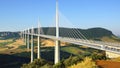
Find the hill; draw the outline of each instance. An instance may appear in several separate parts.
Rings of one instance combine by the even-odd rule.
[[[115,42],[117,41],[118,43],[120,40],[120,38],[119,38],[112,33],[112,31],[102,28],[95,28],[85,29],[71,28],[64,28],[62,27],[59,29],[60,33],[59,35],[62,37],[69,37],[73,38],[71,37],[77,38],[81,38],[81,36],[80,35],[79,36],[77,32],[79,32],[79,35],[80,33],[80,32],[88,39],[96,40],[100,41]],[[20,36],[20,32],[0,32],[0,39],[6,39],[15,38],[19,38]],[[43,31],[40,32],[43,33],[46,35],[54,35],[54,37],[56,33],[54,32],[56,32],[55,29],[56,31],[55,27],[42,27]],[[35,33],[39,33],[37,31],[37,28],[34,28]]]
[[[71,28],[64,28],[62,27],[59,29],[60,33],[59,35],[62,37],[69,37],[74,38],[72,37],[77,38],[82,38],[80,39],[84,38],[79,35],[78,34],[78,33],[75,32],[79,32],[80,35],[80,31],[82,34],[83,35],[88,39],[91,40],[101,41],[110,42],[120,42],[120,38],[116,36],[112,33],[112,31],[102,28],[95,28],[85,29]],[[0,38],[1,40],[10,39],[12,38],[13,39],[19,38],[20,36],[20,32],[0,32]],[[54,35],[55,37],[56,31],[55,27],[43,27],[41,33],[44,33],[46,35]],[[34,32],[37,33],[38,33],[37,30],[37,28],[34,28]],[[52,44],[54,43],[49,42]]]
[[[0,32],[0,39],[4,40],[5,39],[15,38],[19,38],[20,37],[19,32]]]
[[[77,38],[81,38],[77,33],[73,33],[73,30],[75,32],[79,32],[80,35],[80,32],[88,39],[96,40],[101,41],[113,42],[113,39],[116,43],[116,41],[119,42],[120,40],[119,38],[112,33],[112,31],[102,28],[95,28],[85,29],[71,28],[62,28],[62,27],[59,29],[60,33],[59,35],[63,37],[69,37],[73,38],[71,37]],[[56,30],[55,32],[55,27],[48,27],[50,28],[46,27],[43,27],[43,32],[40,32],[45,34],[48,35],[55,35],[56,33],[55,34]],[[37,29],[35,27],[35,33],[37,33]]]

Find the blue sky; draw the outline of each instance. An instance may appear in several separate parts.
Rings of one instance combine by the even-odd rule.
[[[59,0],[59,9],[64,16],[66,16],[69,21],[72,22],[73,25],[79,28],[85,29],[89,28],[98,27],[102,27],[111,30],[117,35],[119,34],[120,35],[120,0]],[[55,13],[55,1],[57,0],[0,0],[0,31],[17,31],[29,28],[33,26],[33,27],[37,27],[38,16],[40,19],[40,21],[42,26],[48,26],[52,24],[50,23],[54,23]]]

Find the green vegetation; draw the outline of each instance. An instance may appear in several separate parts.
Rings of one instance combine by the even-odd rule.
[[[67,46],[61,47],[62,54],[64,51],[64,56],[61,57],[62,60],[58,63],[54,65],[52,60],[50,63],[50,61],[42,59],[37,59],[39,60],[36,59],[33,63],[25,64],[21,67],[24,68],[46,68],[44,67],[49,68],[67,68],[75,65],[82,62],[82,64],[87,63],[86,59],[85,61],[84,59],[86,56],[91,58],[89,59],[93,59],[87,62],[91,62],[87,65],[89,66],[90,64],[94,66],[94,61],[93,60],[106,60],[107,59],[104,53],[104,51],[94,49],[80,46],[70,45],[72,46]],[[50,53],[54,53],[54,51],[53,47],[46,47],[41,49],[43,50],[42,56],[43,55],[45,56],[41,58],[45,58],[46,57],[48,59],[52,59],[51,55],[50,54]],[[68,56],[67,53],[69,53],[69,57],[66,56]],[[45,53],[44,52],[46,52],[47,49],[47,53]],[[75,49],[76,51],[74,54]],[[81,51],[83,52],[78,52]],[[95,68],[97,67],[92,67]],[[43,60],[43,64],[42,62]],[[89,53],[90,52],[92,53]]]
[[[70,28],[60,28],[60,36],[64,37],[68,37],[68,35],[66,35],[67,33],[72,34],[73,31],[80,31],[87,39],[91,39],[98,40],[96,39],[100,40],[100,38],[105,37],[113,37],[113,36],[117,38],[112,32],[106,29],[102,28],[96,28],[84,29]],[[19,32],[0,32],[0,39],[4,39],[15,38],[19,38],[20,36]],[[44,27],[42,28],[44,33],[44,34],[55,35],[55,27]],[[34,30],[37,34],[37,28],[36,28]],[[73,36],[77,38],[79,37],[77,36]]]
[[[92,39],[101,38],[107,36],[107,37],[114,36],[115,36],[112,32],[106,29],[102,28],[96,28],[84,29],[70,28],[60,28],[60,36],[64,37],[68,37],[69,36],[65,34],[68,34],[66,33],[73,34],[73,31],[79,31],[88,39]],[[44,33],[50,35],[55,35],[56,34],[55,31],[55,27],[44,27],[42,28]],[[37,31],[36,27],[35,29],[34,29],[36,33]],[[73,36],[77,38],[79,37],[77,36]],[[79,38],[81,38],[80,36]]]
[[[47,60],[41,59],[38,59],[34,60],[34,62],[28,64],[24,64],[21,68],[46,68],[44,67],[49,68],[47,67],[51,68],[52,68],[52,63],[45,61]]]
[[[75,64],[69,67],[70,68],[98,68],[98,67],[95,63],[91,58],[85,57],[87,58],[83,58],[85,59],[81,62],[77,64]]]
[[[61,47],[61,59],[62,59],[58,64],[54,65],[53,66],[54,58],[54,47],[42,47],[41,50],[41,58],[45,59],[46,62],[47,60],[47,63],[46,63],[39,68],[46,68],[44,67],[48,68],[51,68],[51,66],[55,68],[62,68],[60,67],[65,68],[75,64],[80,63],[86,56],[90,57],[94,60],[100,59],[101,60],[105,58],[106,58],[104,54],[104,51],[94,49],[86,47],[74,45],[71,44],[70,46],[65,46]],[[30,62],[29,59],[30,61],[30,52],[24,51],[25,49],[23,46],[23,50],[22,47],[19,48],[17,50],[21,50],[23,51],[21,52],[19,51],[18,53],[12,54],[12,56],[16,56],[15,60],[16,59],[17,60],[17,57],[20,57],[27,58],[27,61]],[[31,68],[35,66],[34,64],[38,64],[36,63],[38,62],[37,60],[34,61],[37,61],[37,62],[30,64],[32,63],[28,64],[25,64],[24,67],[32,65]],[[18,61],[14,61],[14,62],[7,61],[7,63],[5,64],[12,63],[10,64],[12,68],[12,65],[17,62],[20,62]],[[34,53],[34,58],[36,59],[37,57],[37,55],[35,51]],[[22,61],[22,63],[20,60],[21,63],[20,64],[26,63],[26,61]],[[4,57],[0,57],[0,58],[4,58],[5,59]],[[12,59],[12,57],[8,58],[11,59]],[[16,53],[16,50],[14,50],[13,52],[15,51]],[[39,60],[42,61],[43,61],[43,60]],[[36,65],[38,66],[40,65]]]
[[[62,52],[63,51],[71,54],[74,55],[81,57],[85,57],[88,56],[94,59],[95,60],[100,59],[98,60],[102,59],[106,59],[105,54],[105,52],[104,51],[91,48],[82,46],[74,45],[71,45],[67,46],[61,47]]]
[[[85,68],[97,68],[97,66],[94,61],[90,58],[86,57],[85,58],[83,57],[73,56],[75,57],[71,56],[67,59],[63,60],[56,64],[55,65],[51,62],[49,62],[43,59],[37,59],[33,62],[28,64],[22,64],[24,65],[20,68],[80,68],[78,67]]]
[[[22,45],[17,48],[21,49],[25,49],[27,47],[24,45]]]
[[[43,67],[50,68],[67,68],[67,67],[76,63],[79,61],[83,60],[82,59],[78,57],[74,57],[70,56],[68,59],[64,60],[63,60],[60,62],[54,65],[52,62],[47,61],[43,59],[37,59],[33,62],[28,64],[24,64],[21,68],[45,68]]]
[[[6,39],[6,41],[0,43],[0,46],[2,48],[8,47],[6,45],[11,44],[11,43],[15,42],[15,39],[11,40],[11,41],[7,41],[7,40],[9,40],[9,39]],[[7,42],[6,42],[7,41]]]
[[[68,47],[64,46],[66,47],[61,47],[61,51],[62,50],[69,53],[76,55],[77,55],[84,52],[83,50],[79,49],[80,47],[77,48],[77,45],[76,47],[74,46],[66,46]]]

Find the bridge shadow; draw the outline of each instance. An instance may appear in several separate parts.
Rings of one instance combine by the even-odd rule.
[[[31,62],[30,61],[30,52],[20,52],[22,53],[11,54],[13,55],[4,54],[0,54],[0,68],[20,68],[23,64]],[[41,58],[51,62],[54,63],[54,48],[49,51],[41,51]],[[63,51],[60,51],[60,58],[61,60],[64,59],[68,58],[71,54]],[[37,53],[34,53],[34,59],[38,58],[37,57]]]
[[[30,59],[26,57],[22,57],[13,55],[4,54],[0,54],[0,68],[20,68],[21,65],[25,63],[27,63],[31,60]]]
[[[51,51],[41,52],[41,58],[42,58],[49,61],[54,62],[54,50]],[[72,55],[73,56],[75,55],[72,54],[67,52],[61,51],[60,52],[60,59],[63,60],[61,59],[66,59]]]

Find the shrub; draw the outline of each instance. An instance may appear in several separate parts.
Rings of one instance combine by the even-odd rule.
[[[35,59],[33,62],[33,64],[41,66],[45,65],[47,62],[46,60],[42,59]]]
[[[69,58],[64,61],[65,66],[69,66],[73,64],[71,61],[72,60],[72,56],[69,57]]]
[[[66,68],[64,63],[62,62],[64,61],[62,61],[58,63],[54,65],[53,64],[53,68]]]
[[[64,61],[64,63],[66,67],[70,66],[74,64],[76,64],[84,59],[80,58],[82,57],[77,56],[73,57],[74,56],[70,56],[69,58]]]
[[[47,63],[48,64],[46,64],[43,66],[39,68],[53,68],[52,65],[51,65]]]
[[[101,54],[92,54],[91,57],[93,60],[106,60],[107,59],[105,55]]]
[[[82,61],[82,62],[75,65],[75,64],[69,67],[70,68],[97,68],[97,66],[93,60],[92,62],[92,59],[87,57],[83,60],[85,61]]]
[[[41,68],[43,66],[47,66],[45,67],[50,66],[48,63],[50,63],[43,59],[35,59],[32,63],[26,64],[22,64],[24,65],[20,68]],[[49,68],[50,67],[48,67],[48,68]]]

